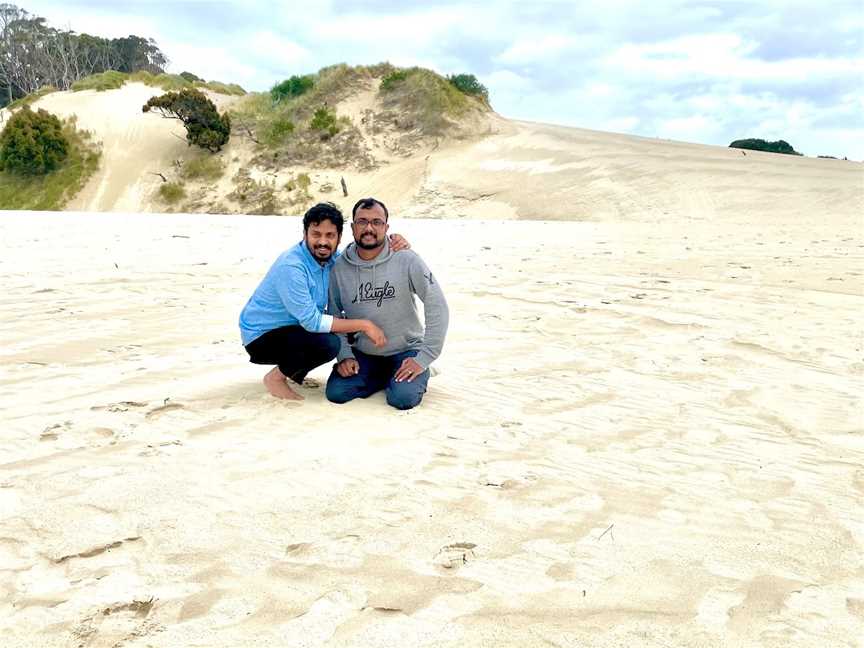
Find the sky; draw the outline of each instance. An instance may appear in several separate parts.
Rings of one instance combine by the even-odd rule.
[[[606,2],[505,0],[447,3],[419,3],[391,0],[307,0],[303,2],[267,2],[260,0],[187,1],[21,0],[17,6],[45,18],[51,26],[108,37],[135,35],[153,38],[170,60],[169,72],[190,71],[206,79],[238,83],[248,90],[261,91],[292,75],[310,73],[333,63],[369,64],[387,61],[398,66],[420,65],[442,74],[472,73],[488,88],[492,107],[504,117],[644,136],[725,146],[740,138],[784,139],[807,156],[830,155],[864,161],[864,1],[796,0]]]

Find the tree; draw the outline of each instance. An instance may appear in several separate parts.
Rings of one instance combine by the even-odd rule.
[[[274,85],[270,92],[274,102],[278,102],[288,98],[300,96],[312,88],[314,84],[314,77],[310,75],[299,76],[295,75],[278,84]]]
[[[153,39],[147,39],[137,36],[131,35],[126,37],[112,40],[112,45],[119,55],[119,63],[115,69],[121,72],[132,73],[138,71],[145,71],[155,74],[164,72],[168,60],[158,47]]]
[[[754,138],[737,140],[730,143],[729,147],[742,149],[763,151],[776,153],[796,155],[802,155],[793,148],[788,142],[781,140],[770,142],[762,139]]]
[[[55,29],[47,25],[45,19],[31,14],[13,4],[1,3],[0,8],[0,107],[33,92],[48,84],[65,91],[76,81],[93,74],[114,70],[129,73],[144,70],[154,74],[164,72],[168,59],[159,49],[154,40],[132,35],[123,38],[110,40],[100,37]]]
[[[25,106],[11,117],[0,135],[0,169],[11,172],[32,175],[42,175],[54,170],[66,159],[69,149],[69,143],[63,132],[62,124],[58,118],[42,109],[37,112],[32,111],[29,106]]]
[[[169,92],[157,97],[151,98],[141,109],[146,113],[152,111],[157,112],[164,117],[182,121],[187,131],[186,139],[189,145],[196,145],[215,153],[219,151],[223,145],[227,143],[230,136],[231,123],[228,114],[219,115],[215,105],[201,91],[186,88],[177,92]]]

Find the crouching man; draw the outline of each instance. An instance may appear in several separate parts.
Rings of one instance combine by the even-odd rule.
[[[308,210],[303,219],[304,239],[281,254],[274,263],[243,309],[239,319],[242,341],[253,364],[276,365],[264,378],[264,385],[274,397],[291,400],[303,400],[302,396],[289,386],[289,381],[300,385],[309,371],[334,359],[340,348],[340,341],[336,334],[350,332],[362,334],[362,341],[371,348],[386,345],[386,340],[380,328],[368,320],[335,319],[327,312],[329,276],[338,252],[344,221],[341,211],[333,203],[319,203]],[[393,250],[401,250],[410,247],[401,235],[393,235]]]
[[[354,241],[336,261],[330,275],[329,312],[338,317],[341,312],[349,319],[374,321],[382,330],[387,342],[382,346],[375,346],[367,336],[358,337],[352,347],[345,335],[340,336],[341,344],[336,364],[327,382],[326,396],[333,403],[345,403],[356,398],[364,398],[385,389],[388,404],[400,410],[416,407],[421,401],[429,380],[429,365],[441,354],[449,320],[448,307],[440,286],[420,257],[413,250],[392,254],[387,235],[389,214],[384,204],[372,197],[357,202],[352,211],[352,230]],[[424,305],[425,329],[420,321],[414,296],[418,296]]]

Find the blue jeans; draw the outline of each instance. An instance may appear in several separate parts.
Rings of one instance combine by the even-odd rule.
[[[354,354],[359,366],[358,374],[345,378],[341,377],[334,366],[326,386],[326,397],[333,403],[342,404],[357,398],[366,398],[379,391],[386,390],[387,403],[400,410],[406,410],[418,406],[426,390],[429,377],[429,369],[409,381],[396,382],[394,376],[404,360],[416,356],[418,352],[412,350],[389,356],[376,356],[365,354],[354,348]]]

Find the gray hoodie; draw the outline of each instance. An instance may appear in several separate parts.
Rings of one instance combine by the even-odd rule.
[[[352,243],[337,260],[330,273],[329,294],[329,313],[338,318],[342,314],[349,319],[369,319],[381,328],[387,339],[387,344],[380,348],[374,346],[366,335],[359,334],[355,346],[362,352],[370,355],[387,356],[410,350],[419,350],[415,361],[425,369],[441,354],[449,320],[449,310],[440,285],[421,258],[410,249],[393,254],[387,241],[384,248],[374,260],[366,261],[359,257],[356,246]],[[339,360],[355,357],[345,335],[341,335],[342,345],[338,356]],[[416,294],[424,304],[425,328],[421,324],[414,296]]]

